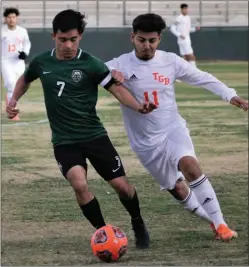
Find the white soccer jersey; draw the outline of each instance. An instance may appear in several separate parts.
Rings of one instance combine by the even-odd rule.
[[[31,45],[28,34],[27,30],[22,27],[18,26],[17,25],[15,30],[9,30],[7,25],[3,25],[2,28],[2,37],[1,35],[2,41],[2,61],[20,61],[19,57],[18,59],[19,53],[18,51],[22,51],[26,53],[28,55],[30,51]]]
[[[237,95],[235,90],[228,87],[210,74],[202,71],[191,65],[185,60],[173,53],[168,53],[163,51],[157,50],[154,58],[150,60],[146,61],[139,60],[136,56],[134,51],[130,53],[124,54],[106,63],[109,69],[115,69],[121,71],[125,77],[124,86],[128,88],[135,98],[141,103],[146,100],[153,101],[159,107],[148,114],[141,114],[125,106],[121,105],[124,123],[128,136],[129,140],[134,151],[144,151],[152,149],[160,145],[175,128],[186,123],[178,112],[175,95],[174,84],[176,78],[192,85],[203,87],[220,96],[226,101],[230,101],[232,97]]]
[[[185,16],[181,14],[176,18],[176,19],[174,23],[171,25],[170,29],[173,34],[177,37],[177,41],[178,43],[182,43],[186,42],[191,43],[190,34],[190,33],[195,31],[195,27],[192,27],[191,24],[191,20],[190,16],[186,15]],[[181,39],[180,36],[184,36],[185,38],[186,39]]]

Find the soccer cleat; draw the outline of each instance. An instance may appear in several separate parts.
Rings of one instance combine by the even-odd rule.
[[[20,119],[18,115],[15,116],[15,117],[10,120],[14,121],[19,121]]]
[[[215,235],[215,237],[218,241],[220,238],[217,233],[217,232],[213,223],[211,223],[210,226],[212,230]]]
[[[132,226],[133,232],[134,230],[135,240],[135,244],[137,248],[142,249],[148,248],[149,246],[150,239],[149,234],[143,221],[141,217],[139,217],[139,218],[131,220]]]
[[[223,224],[220,224],[217,229],[216,232],[217,232],[217,236],[218,236],[220,240],[227,242],[231,240],[232,239],[237,238],[238,236],[237,232],[230,229],[227,225]]]
[[[238,235],[236,231],[231,230],[228,226],[224,224],[220,224],[216,230],[215,231],[214,225],[211,224],[211,227],[215,233],[216,239],[221,240],[225,242],[229,242],[230,240],[238,237]]]

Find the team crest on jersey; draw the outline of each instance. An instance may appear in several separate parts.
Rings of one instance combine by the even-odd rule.
[[[82,79],[83,75],[82,71],[80,70],[73,70],[72,75],[72,79],[75,80],[73,81],[77,83]]]

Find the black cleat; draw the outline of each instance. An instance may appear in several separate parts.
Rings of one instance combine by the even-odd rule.
[[[142,218],[136,218],[138,219],[133,219],[131,220],[132,226],[133,232],[134,230],[135,240],[135,244],[137,248],[142,249],[148,248],[149,246],[150,239],[149,234],[144,223]]]

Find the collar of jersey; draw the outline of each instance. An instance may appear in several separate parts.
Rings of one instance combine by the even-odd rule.
[[[61,60],[56,57],[56,52],[55,54],[56,49],[54,47],[51,51],[51,56],[60,61],[65,61],[79,59],[83,51],[81,48],[78,48],[78,50],[76,56],[74,58],[66,60]]]
[[[145,65],[153,63],[157,60],[157,54],[158,54],[156,50],[155,55],[152,59],[146,61],[142,60],[141,60],[138,58],[137,57],[134,49],[132,52],[132,57],[134,61],[135,61],[140,65]]]

